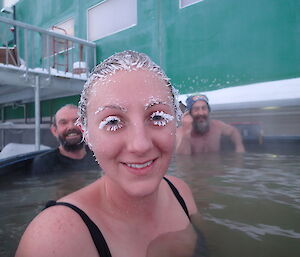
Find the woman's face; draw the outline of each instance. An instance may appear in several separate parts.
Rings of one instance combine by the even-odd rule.
[[[109,77],[104,81],[100,81],[96,83],[90,93],[87,111],[87,126],[88,134],[87,139],[97,159],[105,173],[105,177],[116,186],[128,194],[135,196],[143,196],[152,193],[158,186],[168,167],[175,143],[175,137],[176,123],[172,96],[169,88],[164,81],[152,72],[141,70],[135,71],[119,71]]]

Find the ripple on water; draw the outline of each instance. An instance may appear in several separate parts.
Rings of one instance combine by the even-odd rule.
[[[251,225],[227,219],[216,218],[210,215],[205,214],[207,215],[204,215],[205,220],[211,221],[215,223],[226,227],[232,230],[236,230],[244,233],[250,237],[256,240],[262,240],[262,237],[266,235],[281,236],[297,239],[300,239],[300,233],[296,232],[293,230],[284,229],[277,226],[273,226],[264,224]]]

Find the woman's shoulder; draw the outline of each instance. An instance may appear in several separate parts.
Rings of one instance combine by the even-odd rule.
[[[166,176],[165,176],[176,188],[184,200],[187,206],[190,215],[197,213],[197,209],[193,195],[191,190],[187,183],[183,181],[183,180],[173,176],[168,175]]]
[[[16,256],[20,256],[24,257],[29,256],[80,256],[83,250],[83,243],[88,244],[90,239],[88,230],[78,215],[72,210],[64,206],[52,206],[44,210],[30,223],[22,237],[17,251]]]

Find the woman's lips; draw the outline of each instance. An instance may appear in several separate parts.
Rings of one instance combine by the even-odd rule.
[[[156,160],[157,159],[152,159],[152,160],[144,162],[137,162],[139,163],[132,162],[128,163],[126,162],[122,162],[122,164],[128,168],[130,172],[136,175],[144,175],[148,173]]]
[[[144,163],[126,163],[124,164],[131,168],[140,169],[150,166],[154,161],[155,160],[151,160]]]

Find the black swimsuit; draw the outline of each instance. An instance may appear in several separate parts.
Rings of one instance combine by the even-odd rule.
[[[111,257],[111,254],[105,239],[99,228],[96,225],[87,215],[87,214],[77,207],[69,203],[65,202],[63,202],[49,201],[46,205],[45,209],[49,207],[57,205],[61,205],[66,206],[70,208],[80,215],[80,216],[88,228],[94,243],[100,256],[103,257]],[[179,202],[189,219],[190,219],[189,213],[186,205],[184,200],[176,188],[168,179],[164,177],[165,180],[169,185],[175,196]]]

